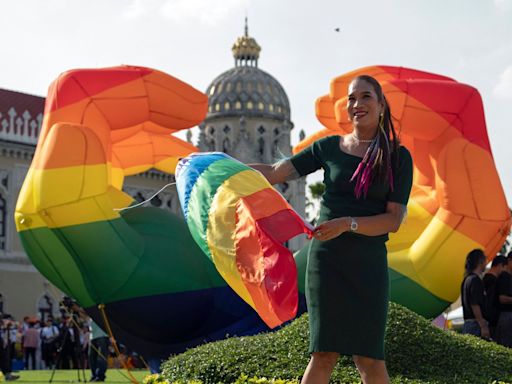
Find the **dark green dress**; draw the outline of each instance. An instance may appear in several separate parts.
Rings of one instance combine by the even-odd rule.
[[[385,244],[388,238],[387,234],[379,236],[368,236],[350,232],[346,232],[334,239],[324,242],[316,240],[311,241],[306,276],[306,295],[310,325],[310,352],[336,352],[346,355],[359,355],[384,360],[384,337],[387,314],[389,285],[387,263],[387,250]],[[301,176],[323,168],[326,189],[322,199],[319,222],[339,217],[348,216],[356,217],[377,215],[385,212],[388,201],[407,204],[412,184],[412,159],[406,147],[400,147],[398,172],[394,175],[394,187],[393,191],[383,183],[375,183],[371,185],[366,198],[357,199],[354,194],[355,182],[349,182],[362,158],[341,151],[339,144],[339,136],[332,136],[320,140],[291,158],[292,163]]]

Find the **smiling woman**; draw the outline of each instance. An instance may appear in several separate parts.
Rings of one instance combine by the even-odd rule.
[[[331,140],[345,152],[360,157],[366,152],[363,146],[358,153],[346,144],[351,136],[370,138],[356,133],[354,121],[364,129],[363,123],[378,106],[372,99],[372,92],[351,95],[348,91],[353,79],[363,74],[369,74],[379,80],[393,112],[393,123],[400,132],[400,140],[410,148],[414,163],[414,183],[408,205],[407,219],[397,233],[392,233],[387,244],[390,282],[390,299],[409,308],[426,317],[434,318],[459,297],[465,256],[471,249],[483,249],[489,261],[501,247],[510,229],[510,214],[493,158],[487,134],[481,97],[476,89],[444,76],[401,67],[373,66],[359,69],[332,79],[329,94],[319,98],[316,105],[317,117],[326,128],[300,143],[295,150],[312,147],[315,155],[319,154],[318,144]],[[324,166],[325,177],[332,177],[333,170]],[[327,193],[323,198],[327,204],[330,198]],[[360,106],[356,96],[361,96]],[[360,227],[364,218],[358,220]]]
[[[323,195],[319,222],[310,247],[306,279],[306,293],[310,324],[310,350],[312,356],[303,378],[303,383],[328,383],[339,354],[352,355],[364,382],[388,382],[384,359],[384,333],[388,301],[387,253],[385,244],[389,232],[396,232],[401,223],[412,185],[412,161],[408,150],[400,146],[391,119],[391,114],[379,83],[369,76],[358,76],[349,84],[347,109],[353,132],[343,136],[333,136],[321,139],[289,159],[274,166],[253,165],[264,174],[271,183],[278,183],[295,176],[304,176],[323,167],[325,190]]]

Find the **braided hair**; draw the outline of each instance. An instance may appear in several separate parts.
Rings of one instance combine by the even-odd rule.
[[[396,173],[398,168],[398,158],[400,143],[393,124],[389,105],[383,93],[382,88],[378,81],[373,77],[366,75],[359,75],[351,81],[362,80],[368,82],[374,90],[377,96],[378,101],[384,103],[384,111],[380,118],[377,134],[370,144],[361,162],[352,176],[351,181],[356,181],[355,194],[358,199],[362,196],[366,197],[370,186],[375,181],[389,183],[391,190],[393,190],[393,177]]]

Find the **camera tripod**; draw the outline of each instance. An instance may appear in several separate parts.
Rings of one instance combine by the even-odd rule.
[[[72,357],[73,365],[76,361],[76,369],[79,383],[80,381],[87,382],[86,377],[85,371],[83,365],[84,358],[82,350],[76,341],[75,342],[68,340],[69,332],[68,328],[64,334],[62,342],[57,352],[58,352],[54,367],[53,368],[49,382],[53,382],[54,375],[57,368],[60,364],[62,360],[63,351],[67,348],[67,343],[73,343],[72,349],[73,347]],[[75,326],[72,327],[76,339],[74,340],[79,340],[80,335],[80,330]],[[82,372],[82,379],[80,376],[80,372]]]

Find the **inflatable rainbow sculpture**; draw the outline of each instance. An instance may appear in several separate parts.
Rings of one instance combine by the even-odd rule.
[[[487,134],[482,101],[477,89],[443,76],[400,67],[372,66],[347,73],[332,80],[329,94],[319,98],[316,103],[316,115],[325,128],[302,141],[293,151],[297,152],[323,136],[351,133],[346,107],[347,88],[353,78],[362,74],[371,75],[379,81],[390,105],[395,126],[400,133],[402,143],[411,151],[414,163],[414,182],[405,223],[397,234],[392,234],[387,245],[391,284],[391,299],[427,317],[437,316],[458,297],[463,274],[465,257],[470,250],[481,247],[491,260],[503,244],[510,230],[510,213],[494,162]]]
[[[173,136],[174,132],[195,126],[204,119],[207,109],[207,97],[189,85],[169,75],[149,68],[122,66],[112,68],[71,70],[60,75],[50,86],[41,133],[34,158],[25,180],[16,206],[15,219],[21,241],[33,265],[61,291],[77,300],[98,324],[105,325],[99,308],[101,304],[116,339],[159,365],[159,360],[202,343],[222,339],[229,335],[250,335],[269,329],[259,316],[227,283],[194,240],[184,220],[168,210],[149,206],[122,210],[132,205],[134,199],[122,191],[125,177],[154,168],[173,174],[178,160],[199,149]],[[258,208],[252,201],[255,196],[279,198],[258,173],[226,157],[210,165],[214,169],[248,195],[240,199],[237,233],[238,246],[263,254],[264,258],[253,260],[246,258],[238,282],[271,325],[293,316],[297,303],[296,263],[300,277],[299,290],[303,289],[305,258],[293,259],[280,244],[281,238],[260,236],[260,231],[274,231],[272,225],[292,215],[272,210],[285,202]],[[210,203],[204,188],[197,189],[212,174],[205,170],[192,192],[187,217],[194,218],[194,201],[205,193],[203,204]],[[227,222],[217,226],[216,238],[222,235],[225,246],[231,239],[232,227]],[[283,287],[272,287],[276,271],[280,273],[287,272]],[[275,241],[268,247],[257,248],[256,239]],[[299,294],[298,313],[305,312],[304,297]],[[262,277],[264,284],[259,291],[250,285]],[[184,167],[182,173],[191,175],[191,168]],[[270,305],[266,310],[261,304],[266,301]],[[270,221],[263,216],[269,213],[273,216]],[[271,249],[278,250],[273,254],[265,253]],[[226,258],[227,265],[235,261]]]

